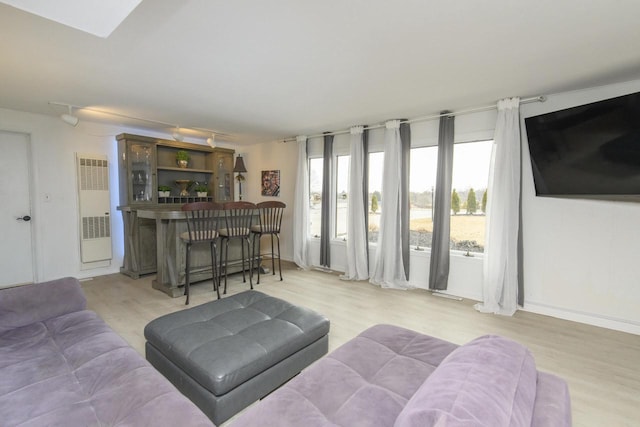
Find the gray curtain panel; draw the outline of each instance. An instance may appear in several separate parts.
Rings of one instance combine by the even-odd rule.
[[[401,209],[400,207],[401,223],[401,238],[403,262],[406,279],[409,280],[410,266],[410,209],[409,194],[410,172],[410,163],[411,135],[410,124],[402,122],[399,129],[402,148],[401,160],[400,195]]]
[[[363,165],[363,193],[365,212],[364,218],[366,238],[368,243],[368,237],[369,223],[368,219],[369,201],[369,188],[368,184],[369,170],[369,164],[368,141],[369,131],[365,126],[363,133],[363,150],[364,154]],[[369,252],[367,248],[367,266],[369,266]]]
[[[321,212],[321,225],[320,248],[320,265],[329,268],[330,266],[330,242],[331,238],[330,234],[331,206],[330,194],[331,194],[333,139],[334,135],[324,135],[323,167],[323,178],[322,189]]]
[[[432,247],[430,261],[429,290],[446,290],[448,285],[450,245],[450,218],[452,181],[454,126],[454,117],[444,115],[450,112],[444,111],[439,124],[438,158],[436,184],[434,205]]]

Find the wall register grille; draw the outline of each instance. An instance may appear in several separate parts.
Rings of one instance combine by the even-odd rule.
[[[80,227],[80,242],[81,260],[83,264],[101,261],[107,261],[112,259],[112,249],[110,215],[109,164],[105,155],[76,154],[79,201],[79,212],[81,220]]]

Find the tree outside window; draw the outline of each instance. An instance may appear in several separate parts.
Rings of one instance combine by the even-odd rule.
[[[454,215],[458,214],[460,210],[460,200],[459,196],[454,188],[452,192],[451,203],[451,209]]]
[[[467,197],[467,214],[475,214],[477,210],[477,204],[475,192],[473,188],[470,188]]]

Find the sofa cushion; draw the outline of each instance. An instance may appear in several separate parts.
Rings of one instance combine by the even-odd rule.
[[[376,325],[366,330],[305,370],[298,376],[256,405],[250,408],[233,422],[233,427],[249,427],[259,425],[263,427],[319,427],[324,426],[374,427],[391,426],[402,409],[424,380],[448,354],[456,348],[455,344],[392,325]]]
[[[67,277],[62,279],[4,289],[0,293],[0,333],[6,331],[53,318],[68,313],[86,309],[86,300],[78,281],[74,278]]]
[[[84,310],[70,313],[0,333],[0,395],[0,423],[4,426],[139,426],[143,425],[166,426],[186,425],[193,426],[211,426],[210,421],[187,399],[93,312]]]
[[[460,347],[451,353],[424,382],[405,407],[396,420],[395,427],[431,426],[470,427],[531,426],[536,391],[537,373],[533,357],[527,349],[514,341],[499,336],[485,336],[476,339]]]

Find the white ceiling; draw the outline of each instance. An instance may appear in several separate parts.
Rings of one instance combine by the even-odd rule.
[[[91,107],[193,128],[211,129],[228,135],[228,140],[239,143],[252,143],[346,128],[354,124],[374,124],[391,118],[424,116],[445,109],[453,110],[487,104],[508,96],[534,96],[640,78],[640,0],[398,0],[394,1],[374,0],[145,0],[105,39],[51,21],[0,3],[0,107],[57,116],[67,109],[47,103],[53,101]],[[104,120],[80,111],[81,119]],[[115,116],[108,119],[120,124],[124,120]]]

